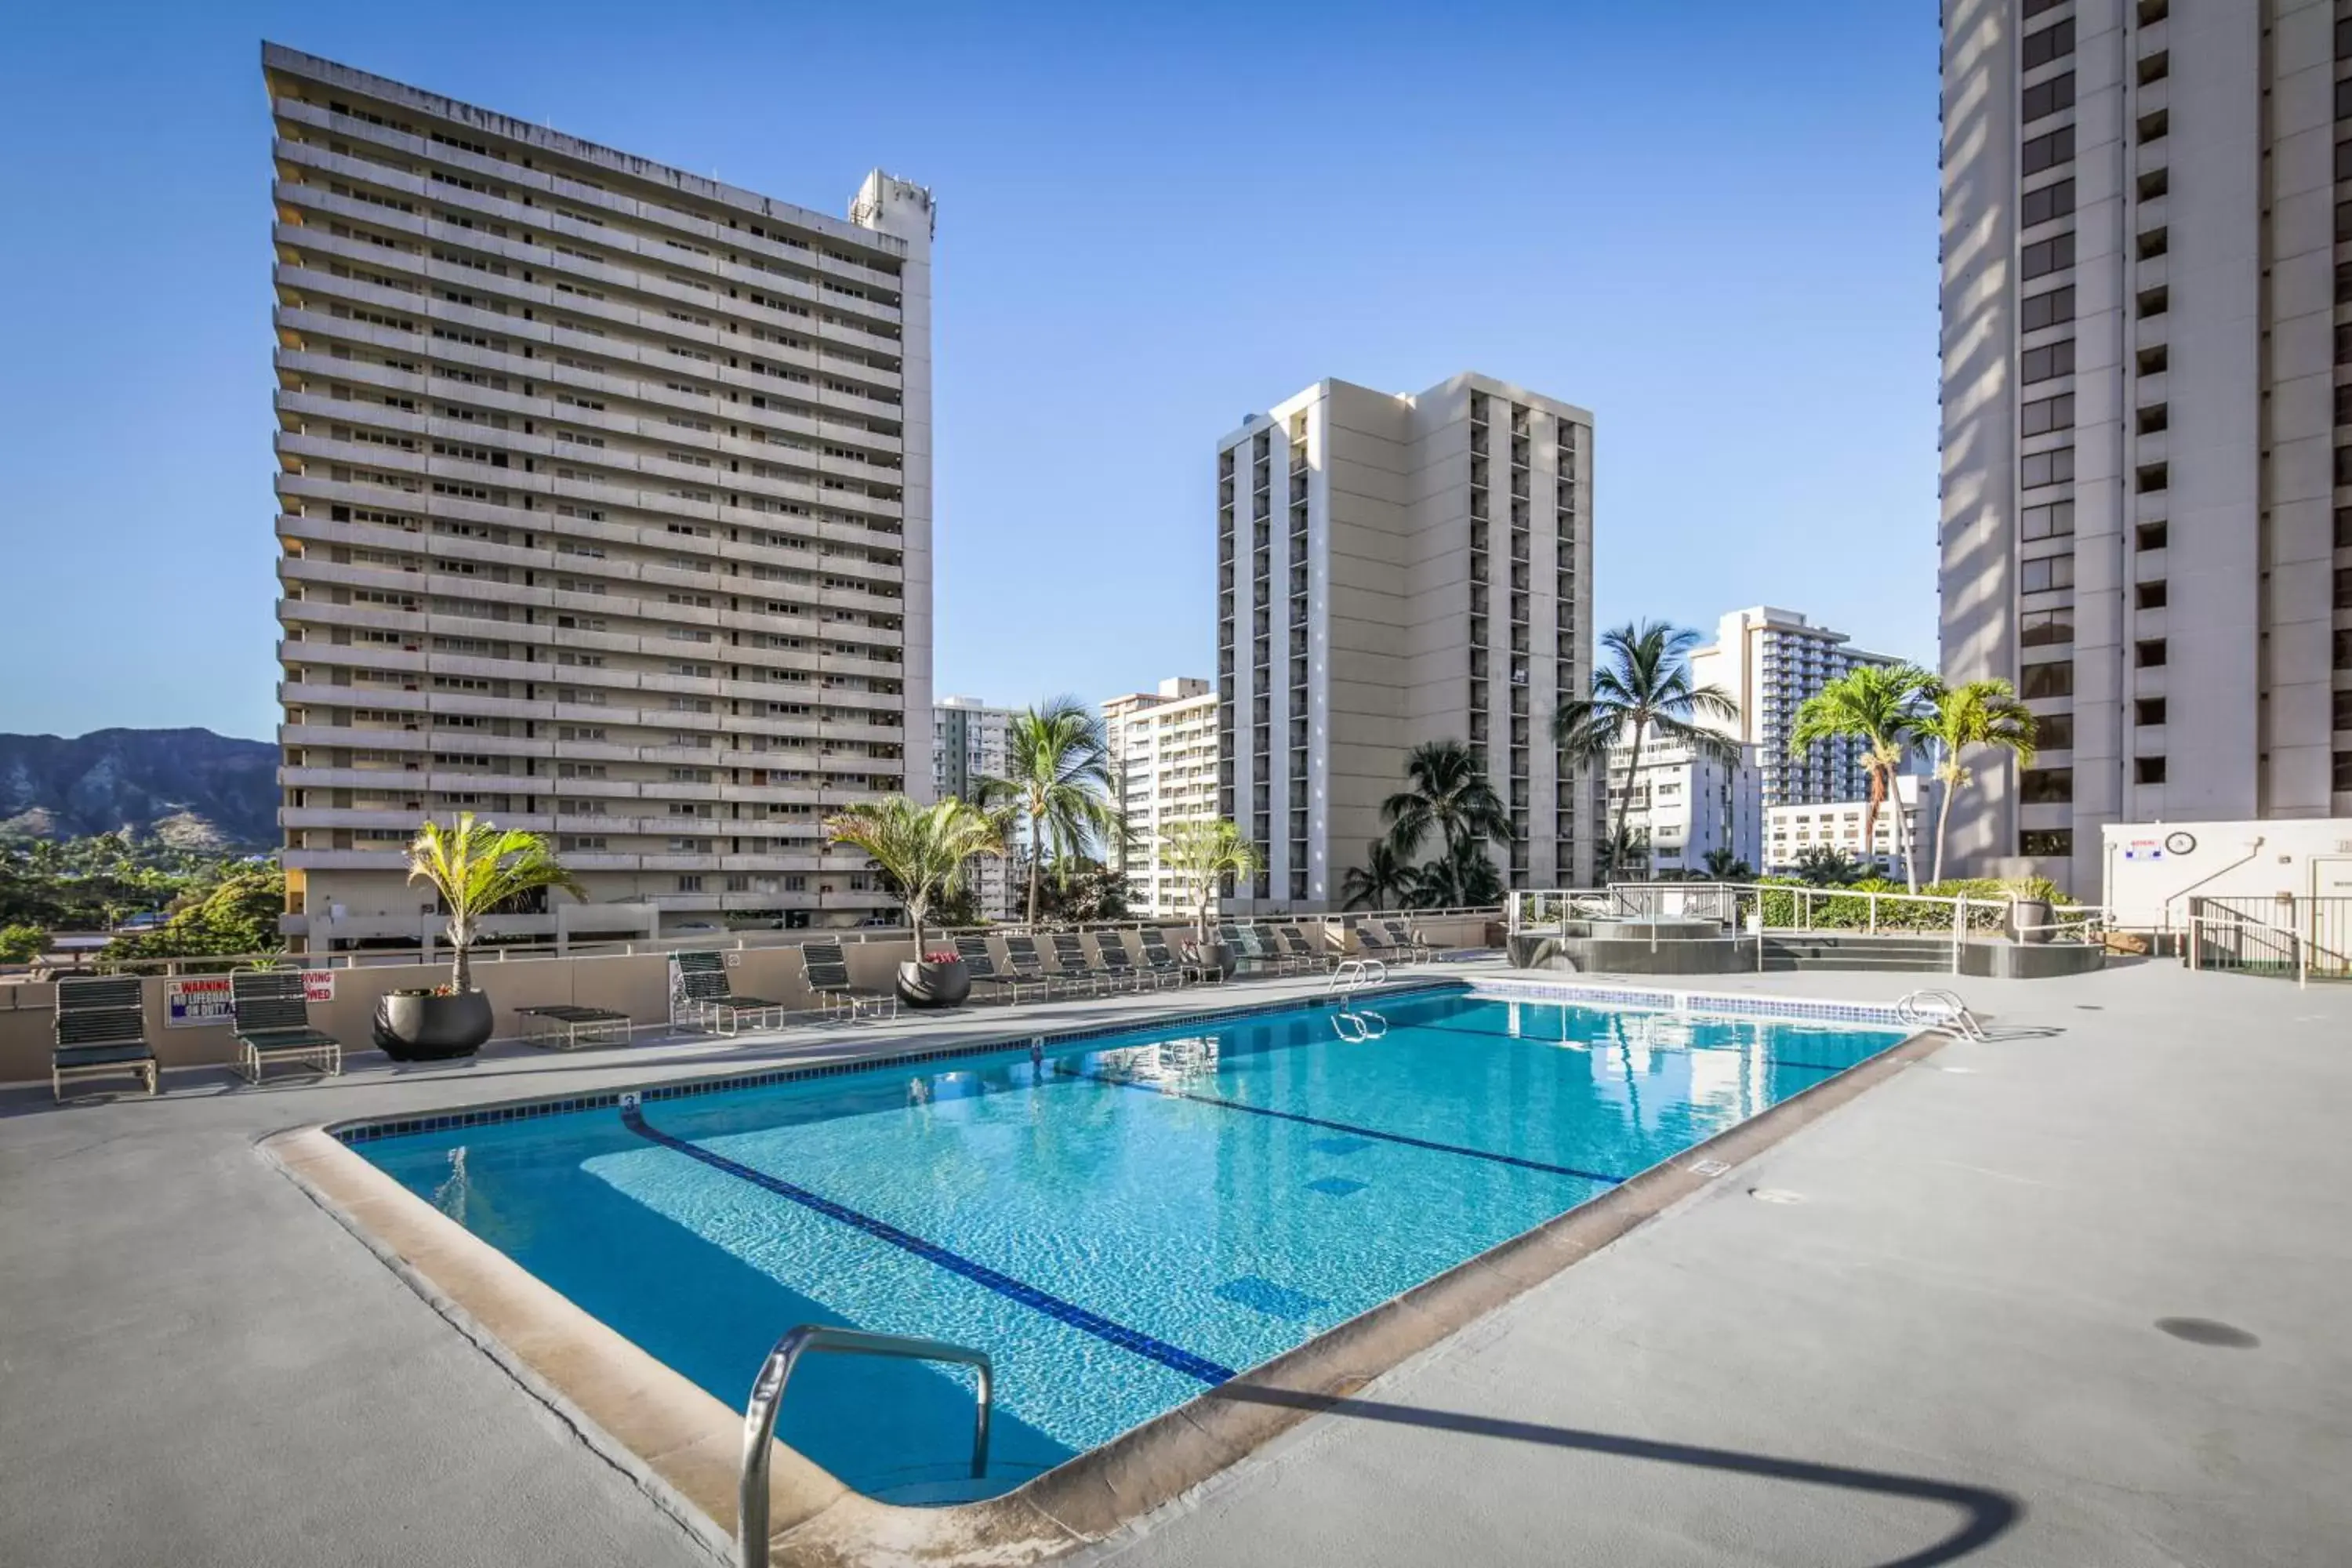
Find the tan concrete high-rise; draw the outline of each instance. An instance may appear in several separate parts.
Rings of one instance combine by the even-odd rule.
[[[1168,864],[1169,834],[1181,824],[1213,819],[1218,815],[1219,698],[1210,680],[1179,676],[1161,680],[1156,691],[1121,694],[1102,702],[1109,759],[1127,826],[1128,843],[1114,851],[1114,860],[1126,874],[1130,911],[1165,917],[1193,914],[1199,907],[1197,880],[1181,876]]]
[[[842,924],[892,907],[858,855],[824,847],[824,813],[884,791],[930,792],[930,195],[877,171],[838,220],[281,47],[264,46],[275,127],[274,263],[287,930],[312,950],[413,938],[436,924],[429,898],[404,883],[399,849],[422,817],[475,814],[553,837],[590,897],[493,922],[516,933],[642,931],[750,921]]]
[[[1511,886],[1580,885],[1591,876],[1593,769],[1575,769],[1562,781],[1549,727],[1560,698],[1588,690],[1591,574],[1592,419],[1590,412],[1466,372],[1418,395],[1395,395],[1326,380],[1249,420],[1218,442],[1220,811],[1259,847],[1266,868],[1236,908],[1316,910],[1339,907],[1344,876],[1381,832],[1380,803],[1403,787],[1407,752],[1426,740],[1465,740],[1483,758],[1509,814],[1514,841],[1494,858]]]
[[[1954,807],[1950,853],[1961,870],[2031,869],[2097,897],[2103,823],[2352,815],[2352,19],[2341,0],[1948,0],[1944,6],[1942,203],[1942,661],[1948,679],[2011,678],[2040,719],[2042,753],[2030,771],[1989,762]]]

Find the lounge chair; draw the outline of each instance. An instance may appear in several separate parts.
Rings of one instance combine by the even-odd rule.
[[[1148,928],[1139,933],[1141,956],[1140,972],[1149,973],[1160,979],[1160,983],[1180,985],[1200,977],[1199,965],[1181,963],[1169,950],[1163,933]]]
[[[1234,974],[1238,975],[1254,970],[1262,973],[1270,970],[1279,973],[1280,964],[1278,958],[1266,952],[1249,929],[1228,922],[1218,927],[1218,940],[1233,955]]]
[[[1364,921],[1354,929],[1362,957],[1379,961],[1384,964],[1402,967],[1416,962],[1424,956],[1407,944],[1399,944],[1381,935],[1371,921]]]
[[[1096,935],[1096,942],[1105,971],[1131,988],[1139,990],[1148,979],[1156,990],[1163,982],[1158,974],[1137,967],[1120,935],[1115,931],[1098,931]]]
[[[1049,997],[1057,987],[1068,994],[1084,977],[1074,977],[1045,968],[1034,937],[1024,934],[1008,934],[1003,938],[1009,966],[1018,977],[1036,982]]]
[[[519,1037],[527,1043],[544,1048],[572,1050],[583,1040],[605,1039],[625,1044],[633,1037],[634,1023],[629,1014],[615,1010],[571,1005],[551,1004],[516,1008]]]
[[[1006,973],[998,970],[983,936],[969,935],[955,938],[955,946],[975,988],[985,986],[993,988],[1008,1005],[1020,1000],[1024,992],[1034,992],[1041,1000],[1050,996],[1050,989],[1042,974],[1034,978],[1017,973]]]
[[[1285,949],[1269,924],[1259,923],[1245,928],[1255,945],[1256,951],[1270,963],[1277,974],[1286,974],[1299,972],[1305,967],[1304,962]]]
[[[231,1029],[240,1049],[238,1067],[250,1082],[258,1083],[268,1064],[281,1062],[310,1065],[331,1076],[341,1073],[342,1047],[339,1038],[313,1028],[309,1022],[307,987],[301,972],[290,969],[241,971],[231,975]]]
[[[895,992],[855,985],[850,980],[844,949],[837,941],[813,941],[802,944],[799,950],[807,986],[818,999],[820,1008],[828,1014],[843,1010],[854,1020],[860,1016],[896,1016],[900,1001]]]
[[[1076,932],[1055,932],[1050,935],[1055,967],[1047,972],[1048,977],[1060,983],[1067,994],[1083,987],[1091,994],[1106,989],[1109,975],[1088,959],[1081,937]]]
[[[733,1036],[749,1018],[754,1026],[782,1026],[788,1011],[782,1004],[768,999],[735,994],[731,989],[722,953],[715,951],[676,952],[671,955],[677,982],[672,1003],[672,1023],[683,1022],[724,1036]]]
[[[1294,960],[1298,969],[1318,968],[1327,973],[1336,968],[1339,959],[1327,945],[1319,947],[1309,940],[1298,926],[1289,925],[1276,928],[1276,934],[1280,939],[1287,954]]]
[[[58,981],[52,1064],[53,1098],[61,1100],[64,1081],[90,1077],[129,1075],[142,1078],[150,1097],[159,1092],[159,1063],[145,1037],[142,983],[136,976],[101,976]]]
[[[1403,920],[1390,920],[1382,922],[1391,939],[1402,948],[1414,954],[1420,961],[1427,962],[1435,952],[1443,950],[1440,944],[1430,943],[1425,934],[1412,928]]]

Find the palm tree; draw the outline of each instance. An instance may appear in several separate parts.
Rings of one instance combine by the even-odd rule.
[[[1026,837],[1028,857],[1027,923],[1034,928],[1038,921],[1041,878],[1048,854],[1057,860],[1084,853],[1091,842],[1122,842],[1126,832],[1123,816],[1109,798],[1114,785],[1102,718],[1074,697],[1063,696],[1013,716],[1007,729],[1007,774],[978,781],[982,807],[1009,803]]]
[[[1355,910],[1368,906],[1376,910],[1386,910],[1392,902],[1401,905],[1414,893],[1415,872],[1388,839],[1375,839],[1367,844],[1364,866],[1349,869],[1342,878],[1343,908]]]
[[[452,990],[460,994],[471,992],[470,952],[482,918],[512,900],[549,888],[560,888],[584,900],[587,891],[555,858],[544,837],[530,832],[501,829],[467,811],[449,828],[427,818],[407,847],[410,883],[424,881],[437,893],[448,914],[447,936],[453,952]]]
[[[1511,837],[1507,811],[1492,785],[1478,754],[1460,741],[1440,740],[1423,743],[1409,752],[1404,769],[1410,787],[1387,797],[1380,810],[1391,846],[1402,859],[1413,856],[1433,828],[1438,832],[1446,856],[1457,858],[1489,838],[1508,842]]]
[[[1832,846],[1815,845],[1798,851],[1791,864],[1793,874],[1804,884],[1819,887],[1837,887],[1849,886],[1863,879],[1865,869],[1859,861],[1841,849]]]
[[[827,817],[823,825],[831,842],[861,848],[896,886],[912,929],[917,954],[921,955],[925,921],[936,900],[960,890],[975,858],[1003,856],[1006,847],[998,826],[973,805],[952,795],[927,807],[901,794],[855,804]]]
[[[1700,634],[1660,622],[1632,623],[1605,632],[1599,640],[1601,661],[1593,674],[1590,696],[1564,701],[1553,716],[1554,742],[1566,757],[1608,768],[1611,751],[1622,742],[1629,744],[1627,779],[1608,844],[1621,850],[1632,847],[1626,825],[1645,739],[1653,733],[1710,755],[1737,756],[1737,742],[1704,721],[1730,722],[1738,720],[1738,703],[1719,687],[1693,685],[1687,658]]]
[[[1902,764],[1918,744],[1924,717],[1922,696],[1935,685],[1935,677],[1913,665],[1863,665],[1830,681],[1799,707],[1788,746],[1792,754],[1800,754],[1816,743],[1842,738],[1861,742],[1869,780],[1863,835],[1864,853],[1874,857],[1874,828],[1879,809],[1894,790]],[[1895,847],[1904,860],[1909,887],[1917,891],[1915,858],[1906,849],[1904,816],[1899,800],[1895,803]]]
[[[1984,744],[2012,752],[2020,767],[2032,765],[2035,753],[2035,721],[2005,679],[1970,680],[1954,688],[1937,683],[1926,690],[1934,709],[1919,727],[1919,735],[1935,748],[1935,775],[1941,786],[1936,825],[1932,882],[1941,882],[1948,817],[1954,795],[1972,783],[1973,773],[1961,761],[1968,747]]]
[[[1726,847],[1719,847],[1708,851],[1702,861],[1708,877],[1719,881],[1746,881],[1753,879],[1754,870],[1731,849]]]
[[[1196,936],[1204,946],[1210,939],[1210,910],[1224,879],[1252,878],[1259,868],[1259,858],[1255,847],[1233,821],[1220,818],[1176,822],[1163,828],[1161,860],[1177,877],[1186,879],[1197,900],[1195,921]]]

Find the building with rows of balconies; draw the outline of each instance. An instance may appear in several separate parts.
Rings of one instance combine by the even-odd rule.
[[[893,908],[859,855],[824,845],[824,814],[884,791],[929,792],[931,770],[908,753],[930,708],[929,193],[877,171],[841,221],[289,50],[264,46],[275,129],[274,250],[286,930],[312,951],[415,938],[436,923],[430,900],[404,882],[400,850],[423,817],[475,814],[551,837],[590,895],[492,922],[514,933],[642,931],[736,921],[843,924]]]

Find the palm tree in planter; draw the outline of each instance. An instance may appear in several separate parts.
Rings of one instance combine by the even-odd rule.
[[[961,962],[943,952],[935,958],[924,952],[924,927],[935,903],[961,889],[977,858],[1004,856],[1007,847],[999,824],[974,805],[952,795],[927,807],[900,794],[856,804],[827,817],[823,825],[831,842],[861,849],[896,887],[913,933],[915,959],[900,966],[898,990],[907,1001],[919,1005],[952,1005],[969,994],[969,977]]]
[[[1824,741],[1850,740],[1860,743],[1868,783],[1863,835],[1864,857],[1875,862],[1875,822],[1882,805],[1897,794],[1896,781],[1906,760],[1917,749],[1927,714],[1925,697],[1937,682],[1927,671],[1910,665],[1864,665],[1829,681],[1799,707],[1788,746],[1792,757]],[[1905,816],[1899,797],[1894,800],[1895,852],[1904,861],[1910,891],[1918,890],[1916,858],[1906,846]]]
[[[1343,876],[1341,889],[1344,908],[1350,910],[1370,908],[1378,912],[1402,906],[1412,897],[1416,883],[1414,869],[1387,839],[1375,839],[1367,845],[1364,865],[1349,868]]]
[[[1058,862],[1084,853],[1090,842],[1122,843],[1126,831],[1123,815],[1111,801],[1114,784],[1102,718],[1075,698],[1065,695],[1015,715],[1007,727],[1007,773],[979,782],[982,807],[1001,811],[1008,805],[1027,838],[1028,865],[1027,924],[1034,929],[1038,921],[1042,876],[1049,855]]]
[[[1940,785],[1931,883],[1941,883],[1948,817],[1954,795],[1973,783],[1973,772],[1961,762],[1969,747],[1982,745],[2011,752],[2021,767],[2032,766],[2035,754],[2035,721],[2005,679],[1970,680],[1954,688],[1937,684],[1927,690],[1933,710],[1919,726],[1919,736],[1935,750],[1934,773]]]
[[[1195,921],[1196,947],[1201,963],[1223,976],[1231,973],[1234,957],[1224,944],[1213,941],[1210,915],[1223,884],[1229,879],[1238,881],[1255,876],[1261,865],[1256,849],[1233,821],[1220,818],[1181,821],[1169,825],[1162,832],[1161,862],[1192,889],[1196,900]]]
[[[427,818],[407,847],[410,883],[424,882],[436,892],[447,917],[446,936],[452,951],[451,981],[440,994],[415,991],[389,993],[378,1005],[375,1041],[397,1059],[469,1055],[491,1036],[495,1020],[488,997],[474,986],[469,958],[483,919],[535,893],[557,887],[584,900],[587,891],[556,858],[541,835],[503,828],[463,812],[451,827]]]
[[[1700,634],[1660,622],[1642,622],[1610,629],[1600,637],[1601,661],[1593,673],[1590,696],[1563,701],[1554,715],[1553,740],[1565,758],[1609,769],[1612,750],[1622,744],[1629,748],[1626,783],[1606,845],[1629,852],[1635,845],[1628,831],[1628,816],[1648,737],[1683,743],[1694,752],[1736,761],[1738,743],[1708,722],[1728,723],[1738,719],[1738,704],[1718,686],[1693,684],[1688,660]]]

